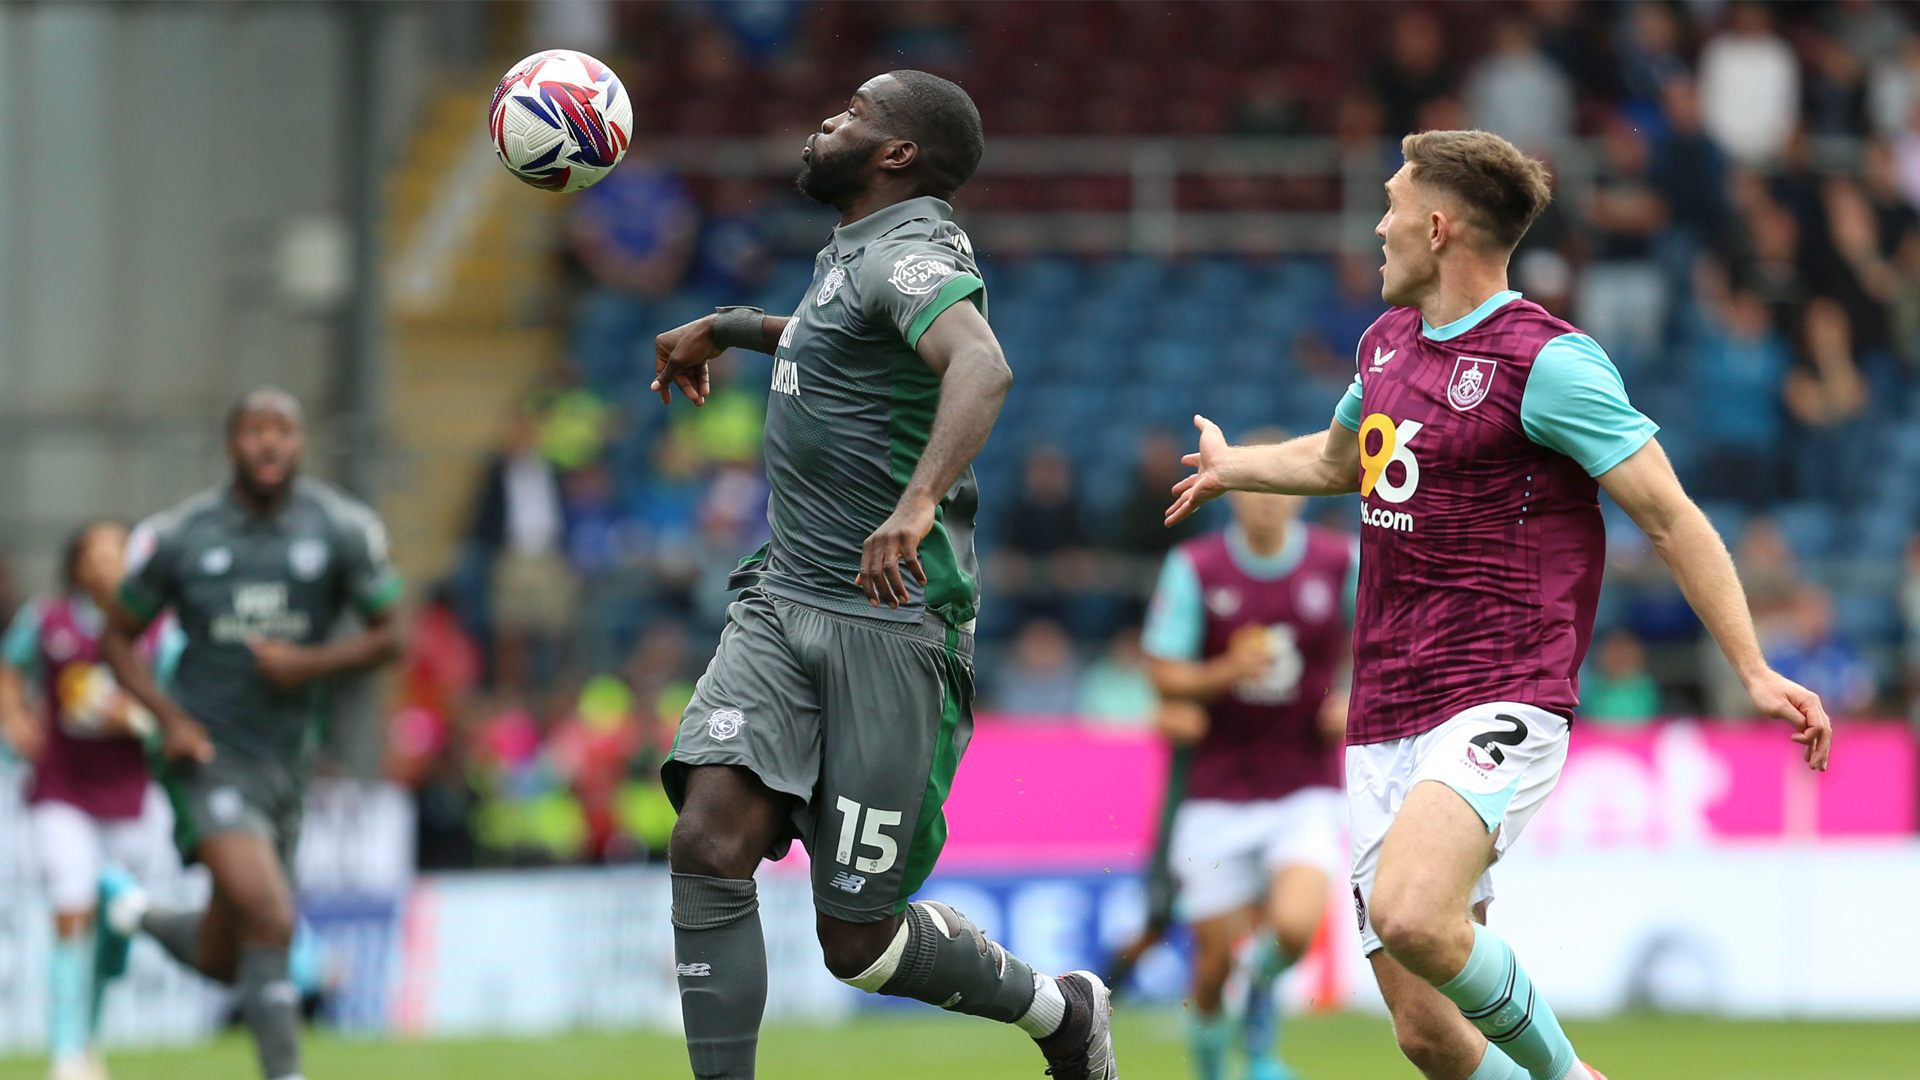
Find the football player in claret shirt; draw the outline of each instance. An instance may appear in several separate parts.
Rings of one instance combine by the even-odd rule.
[[[1181,544],[1169,554],[1154,594],[1143,638],[1154,682],[1164,698],[1201,704],[1198,720],[1182,730],[1176,713],[1163,715],[1162,732],[1186,748],[1185,797],[1174,818],[1168,859],[1177,885],[1177,913],[1193,930],[1196,954],[1189,1014],[1192,1055],[1198,1080],[1224,1080],[1230,1031],[1221,1003],[1237,943],[1251,930],[1257,935],[1247,972],[1249,986],[1241,1041],[1250,1080],[1284,1080],[1291,1075],[1275,1049],[1274,980],[1305,952],[1322,921],[1331,878],[1344,869],[1339,754],[1346,692],[1329,693],[1351,656],[1348,614],[1359,557],[1352,537],[1298,522],[1299,497],[1236,492],[1229,497],[1235,519],[1229,528]]]
[[[978,111],[960,86],[920,71],[896,71],[870,80],[806,142],[798,185],[804,195],[837,208],[842,221],[816,259],[814,279],[789,318],[731,307],[658,336],[655,389],[704,401],[708,361],[730,346],[774,355],[765,431],[771,543],[742,562],[718,651],[699,682],[661,775],[679,814],[669,847],[676,960],[691,1064],[699,1080],[752,1078],[768,977],[753,874],[763,857],[782,855],[797,837],[811,853],[818,936],[830,971],[851,985],[1013,1025],[1035,1039],[1055,1078],[1105,1080],[1114,1075],[1107,988],[1091,971],[1042,976],[947,905],[912,898],[933,869],[947,834],[942,806],[971,733],[973,625],[980,592],[971,534],[979,496],[970,463],[987,439],[1013,375],[986,320],[986,294],[968,237],[953,221],[949,200],[975,170],[984,146]]]
[[[1362,550],[1346,760],[1354,896],[1363,939],[1403,1051],[1431,1080],[1595,1080],[1507,944],[1484,924],[1493,866],[1554,788],[1566,755],[1580,665],[1590,643],[1606,548],[1598,491],[1604,489],[1647,534],[1762,714],[1790,721],[1810,768],[1825,769],[1833,731],[1817,696],[1773,671],[1763,659],[1732,559],[1708,520],[1685,494],[1655,437],[1656,426],[1629,403],[1620,375],[1594,340],[1506,287],[1509,255],[1551,195],[1546,169],[1494,134],[1435,130],[1403,139],[1404,166],[1386,183],[1388,207],[1376,230],[1384,243],[1383,300],[1394,306],[1360,337],[1356,375],[1327,432],[1272,446],[1229,447],[1217,426],[1196,415],[1200,449],[1185,459],[1197,471],[1176,485],[1169,523],[1226,490],[1360,496]]]

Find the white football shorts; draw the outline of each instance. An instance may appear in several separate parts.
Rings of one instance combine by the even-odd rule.
[[[127,819],[98,819],[65,801],[49,800],[29,806],[29,819],[41,873],[54,909],[60,912],[90,912],[95,906],[100,875],[104,865],[115,864],[146,883],[165,873],[176,857],[171,839],[173,820],[169,803],[156,784],[148,784],[139,818]]]
[[[1223,915],[1258,901],[1265,894],[1272,874],[1289,865],[1310,864],[1335,879],[1344,868],[1340,844],[1343,808],[1340,791],[1330,787],[1307,787],[1277,799],[1240,802],[1212,799],[1190,799],[1179,806],[1170,839],[1169,860],[1178,888],[1177,910],[1186,921],[1199,921]]]
[[[1408,792],[1421,781],[1434,780],[1448,785],[1472,806],[1495,837],[1495,860],[1506,852],[1556,785],[1567,758],[1569,721],[1535,706],[1509,702],[1494,702],[1467,708],[1432,730],[1395,740],[1348,746],[1345,759],[1354,901],[1365,955],[1371,955],[1382,947],[1366,915],[1382,843]],[[1476,904],[1494,897],[1490,869],[1475,886],[1471,901]]]

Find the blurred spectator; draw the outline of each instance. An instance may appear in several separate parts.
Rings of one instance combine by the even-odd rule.
[[[538,433],[533,418],[523,410],[513,416],[502,449],[487,465],[469,537],[487,561],[496,684],[522,690],[557,676],[558,652],[573,624],[576,577],[566,558],[566,512],[556,469],[537,449]]]
[[[773,247],[764,212],[773,197],[764,183],[748,178],[724,177],[715,181],[707,201],[707,213],[702,223],[691,275],[692,286],[709,294],[716,304],[745,302],[756,295],[773,268]]]
[[[651,370],[652,338],[663,330],[658,303],[683,283],[697,236],[699,218],[696,206],[678,177],[630,153],[625,161],[604,180],[573,197],[568,227],[575,251],[599,288],[587,299],[576,322],[575,358],[590,386],[603,389],[615,386],[629,370]]]
[[[1551,151],[1572,134],[1574,117],[1574,93],[1570,77],[1538,48],[1532,28],[1519,18],[1502,19],[1493,30],[1494,51],[1480,60],[1467,75],[1464,101],[1471,126],[1499,134],[1532,153]]]
[[[1601,640],[1595,659],[1594,672],[1581,680],[1580,718],[1616,725],[1642,724],[1660,714],[1660,693],[1656,683],[1646,668],[1646,650],[1641,641],[1629,631],[1617,628]]]
[[[1858,715],[1872,704],[1877,692],[1872,668],[1850,642],[1836,632],[1832,600],[1828,593],[1818,586],[1806,585],[1795,591],[1787,616],[1763,643],[1768,662],[1778,672],[1817,693],[1830,714],[1837,716]]]
[[[1839,426],[1859,414],[1865,403],[1865,387],[1854,359],[1852,333],[1846,310],[1837,301],[1822,297],[1808,302],[1803,313],[1804,362],[1789,374],[1786,385],[1786,402],[1790,415],[1804,427],[1819,429]]]
[[[1019,716],[1051,720],[1065,720],[1073,716],[1081,701],[1082,674],[1072,641],[1058,623],[1048,619],[1034,619],[1024,625],[1014,639],[1008,654],[998,667],[993,702],[997,710]]]
[[[1899,596],[1903,636],[1901,647],[1902,666],[1908,697],[1907,706],[1909,718],[1920,724],[1920,533],[1915,533],[1906,544]]]
[[[1705,133],[1696,83],[1684,74],[1669,78],[1663,85],[1660,97],[1667,130],[1654,155],[1651,178],[1665,199],[1671,223],[1686,230],[1688,239],[1694,247],[1720,241],[1727,224],[1726,160],[1717,146]],[[1658,9],[1658,4],[1637,4],[1635,10]]]
[[[1115,634],[1106,653],[1089,667],[1081,691],[1076,711],[1081,719],[1096,726],[1145,730],[1150,725],[1160,702],[1146,671],[1146,656],[1141,645],[1141,633],[1139,627],[1128,627]]]
[[[1885,317],[1890,350],[1910,369],[1920,365],[1920,216],[1901,190],[1892,148],[1883,140],[1875,140],[1866,145],[1862,189],[1874,218],[1879,259],[1885,262],[1888,275],[1880,295],[1886,306]]]
[[[1773,329],[1769,307],[1753,292],[1739,291],[1721,301],[1698,329],[1690,363],[1693,400],[1713,402],[1713,407],[1700,410],[1691,420],[1706,449],[1695,491],[1702,498],[1739,500],[1755,510],[1782,494],[1780,448],[1784,440],[1785,427],[1780,388],[1792,361],[1785,340]]]
[[[1165,513],[1172,500],[1171,487],[1186,471],[1180,460],[1187,450],[1169,431],[1152,427],[1141,434],[1137,453],[1134,483],[1117,513],[1113,527],[1106,537],[1117,551],[1157,562],[1176,544],[1198,533],[1198,521],[1192,516],[1168,528],[1164,523]]]
[[[1749,522],[1733,552],[1737,569],[1745,590],[1753,617],[1763,634],[1786,614],[1803,581],[1796,559],[1783,533],[1776,523],[1767,517],[1755,517]]]
[[[1250,136],[1293,136],[1306,134],[1306,117],[1294,88],[1291,72],[1286,67],[1275,65],[1251,70],[1243,79],[1241,98],[1234,110],[1231,126],[1231,134]]]
[[[1615,118],[1607,124],[1602,139],[1603,159],[1585,210],[1593,256],[1580,283],[1579,326],[1612,350],[1628,350],[1633,360],[1653,353],[1665,328],[1667,283],[1654,257],[1654,242],[1669,218],[1665,199],[1652,179],[1649,149],[1642,135],[1623,120]]]
[[[1729,157],[1744,165],[1759,165],[1781,158],[1799,122],[1800,94],[1799,61],[1789,44],[1775,33],[1767,5],[1745,0],[1730,7],[1726,28],[1706,42],[1700,57],[1700,86],[1705,128]]]
[[[1851,136],[1865,133],[1868,127],[1868,91],[1862,58],[1838,37],[1815,33],[1808,42],[1809,74],[1806,86],[1805,123],[1808,133],[1818,136]]]
[[[1869,110],[1874,130],[1886,137],[1897,137],[1906,131],[1920,104],[1920,38],[1906,36],[1896,52],[1874,63],[1869,82]]]
[[[1893,4],[1877,0],[1840,0],[1823,6],[1821,13],[1834,37],[1863,62],[1869,65],[1892,61],[1912,39],[1912,24],[1907,14]]]
[[[1621,14],[1615,38],[1621,86],[1630,101],[1640,103],[1660,102],[1672,80],[1688,77],[1690,72],[1683,51],[1683,33],[1679,17],[1671,4],[1648,2],[1614,6],[1611,10]]]
[[[1082,509],[1074,488],[1074,474],[1070,460],[1056,447],[1042,446],[1030,453],[1023,470],[1022,490],[1007,512],[1000,562],[1002,580],[1021,597],[1024,617],[1063,618],[1065,598],[1085,577],[1086,549]]]
[[[1447,64],[1446,43],[1440,22],[1429,10],[1420,7],[1402,6],[1397,9],[1389,37],[1388,54],[1368,82],[1378,93],[1384,111],[1386,129],[1397,134],[1420,130],[1420,113],[1433,100],[1450,94],[1455,79]]]

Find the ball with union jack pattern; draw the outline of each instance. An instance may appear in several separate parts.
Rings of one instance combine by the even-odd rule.
[[[610,172],[626,153],[632,130],[632,102],[617,76],[603,63],[588,54],[569,50],[547,50],[529,56],[513,66],[495,90],[489,110],[489,134],[498,157],[515,176],[534,187],[556,192],[572,192],[591,186]]]

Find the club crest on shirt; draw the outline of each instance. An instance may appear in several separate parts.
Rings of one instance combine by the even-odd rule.
[[[709,736],[717,741],[730,740],[738,735],[744,722],[744,717],[740,710],[730,708],[714,709],[708,718]]]
[[[1222,618],[1230,617],[1240,609],[1243,600],[1238,591],[1227,587],[1218,587],[1208,592],[1205,598],[1205,604],[1208,610],[1216,616]]]
[[[1458,411],[1468,411],[1480,404],[1487,397],[1497,373],[1497,360],[1458,356],[1448,387],[1447,395],[1450,406]]]
[[[836,265],[826,275],[817,294],[815,302],[817,306],[824,306],[832,300],[846,279],[846,272],[842,266]]]
[[[1318,576],[1305,578],[1296,589],[1295,604],[1302,618],[1308,622],[1319,623],[1327,621],[1333,613],[1335,602],[1334,590],[1326,579]]]
[[[953,266],[946,261],[937,257],[916,254],[907,256],[895,263],[889,281],[903,294],[918,296],[932,292],[947,278],[955,273]]]
[[[318,538],[307,537],[295,540],[289,547],[289,564],[294,577],[303,581],[311,581],[319,578],[327,566],[329,555],[326,543]]]

